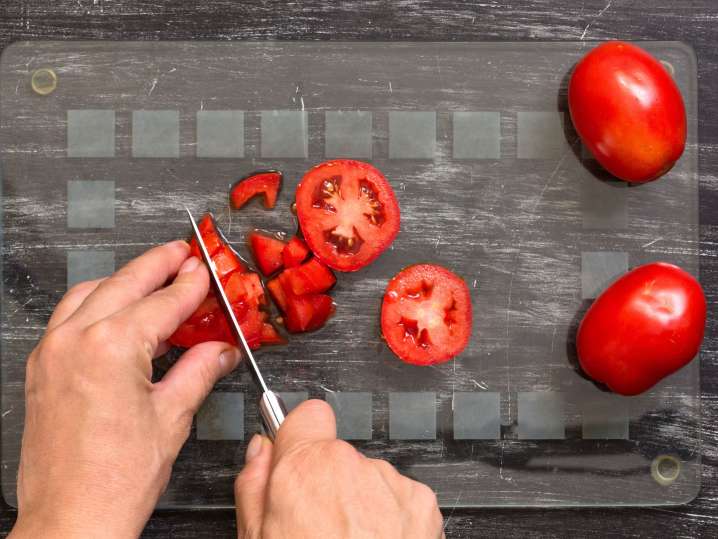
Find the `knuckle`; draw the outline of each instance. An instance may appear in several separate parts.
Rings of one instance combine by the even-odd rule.
[[[116,333],[112,325],[112,323],[106,320],[97,322],[84,329],[83,334],[83,341],[86,341],[88,345],[100,349],[104,347],[115,338]]]
[[[68,290],[64,296],[64,299],[77,297],[81,297],[87,295],[96,285],[96,281],[84,281],[76,284]]]
[[[435,493],[432,489],[425,485],[421,483],[416,483],[415,488],[415,496],[418,501],[424,508],[429,509],[429,508],[434,509],[438,512],[438,502],[437,497]]]
[[[324,449],[332,460],[332,462],[344,462],[344,463],[353,461],[359,458],[359,454],[352,445],[345,441],[336,439],[338,440],[332,440],[326,443]]]

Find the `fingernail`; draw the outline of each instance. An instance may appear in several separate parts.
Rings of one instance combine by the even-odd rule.
[[[232,372],[237,366],[241,357],[238,348],[231,348],[225,350],[220,354],[219,359],[221,370],[225,376]]]
[[[199,267],[200,261],[197,257],[192,256],[184,261],[179,270],[177,274],[181,274],[191,272],[195,270]]]
[[[261,434],[254,434],[247,448],[245,456],[245,462],[247,463],[257,457],[261,452],[263,445],[263,440]]]

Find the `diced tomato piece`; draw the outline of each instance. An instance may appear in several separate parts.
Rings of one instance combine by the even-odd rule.
[[[278,171],[269,170],[254,173],[240,180],[234,184],[230,192],[230,197],[231,203],[234,208],[238,209],[245,205],[254,196],[262,194],[264,198],[263,202],[265,207],[269,209],[274,208],[282,182],[282,173]]]
[[[282,241],[254,230],[249,236],[249,246],[257,265],[264,275],[270,275],[282,267],[282,253],[286,244]]]
[[[212,256],[212,260],[215,265],[220,281],[224,284],[228,276],[229,276],[236,271],[240,272],[244,272],[246,268],[239,257],[229,245],[224,245]]]
[[[333,311],[333,303],[330,296],[322,294],[311,294],[303,296],[296,296],[287,298],[287,310],[285,320],[285,326],[288,331],[295,333],[315,330],[321,327],[327,320]]]
[[[286,312],[287,308],[287,304],[286,295],[283,288],[279,278],[275,278],[267,282],[267,288],[269,292],[277,306],[282,312]]]
[[[273,345],[274,344],[285,344],[286,340],[277,332],[273,325],[265,321],[262,326],[261,337],[261,344]]]
[[[283,264],[286,269],[300,265],[307,257],[309,253],[309,249],[301,238],[294,236],[286,245],[282,254]]]
[[[299,296],[309,294],[323,293],[330,289],[336,282],[336,278],[329,268],[316,258],[313,258],[306,263],[296,267],[287,269],[282,273],[283,277],[282,283],[289,286],[284,290],[290,290],[292,294]]]
[[[210,256],[211,257],[225,245],[224,241],[217,230],[215,221],[212,215],[208,212],[201,220],[198,224],[198,228]],[[191,251],[191,255],[195,256],[201,260],[202,258],[199,246],[193,236],[190,242]]]

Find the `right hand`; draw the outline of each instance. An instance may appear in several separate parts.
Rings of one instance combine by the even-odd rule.
[[[311,400],[303,403],[290,413],[280,429],[274,445],[265,437],[255,435],[248,446],[245,467],[234,482],[239,538],[365,538],[425,538],[438,539],[443,537],[443,521],[434,492],[429,487],[401,475],[386,461],[367,458],[347,443],[336,439],[336,421],[331,407],[321,400]]]

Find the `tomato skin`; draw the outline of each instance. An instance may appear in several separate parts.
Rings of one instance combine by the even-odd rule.
[[[230,199],[232,207],[239,209],[245,205],[252,197],[259,195],[263,195],[263,203],[266,209],[270,209],[274,208],[281,185],[283,177],[281,172],[272,170],[254,172],[238,181],[232,186],[230,193]]]
[[[381,314],[381,325],[382,333],[390,349],[405,363],[424,366],[444,363],[461,353],[470,340],[472,328],[472,308],[469,290],[463,279],[447,269],[437,265],[427,264],[417,264],[404,269],[392,278],[388,284],[383,300]]]
[[[368,163],[346,159],[338,159],[322,163],[312,168],[305,174],[297,187],[296,196],[297,215],[303,236],[308,246],[317,258],[332,269],[348,272],[358,270],[374,261],[393,242],[400,229],[400,210],[394,193],[389,183],[380,171]],[[337,190],[332,186],[332,195],[322,193],[322,184],[338,178]],[[346,244],[341,248],[329,239],[333,230],[344,241],[351,240],[352,244]],[[370,220],[374,211],[376,221]]]
[[[668,171],[680,157],[684,150],[686,138],[686,116],[684,103],[676,83],[660,62],[641,48],[624,42],[612,41],[598,46],[585,55],[576,66],[569,82],[568,97],[571,119],[581,139],[602,166],[616,177],[628,182],[642,183],[654,180]]]
[[[577,337],[577,350],[581,367],[592,379],[605,384],[613,391],[622,395],[636,395],[645,391],[692,360],[698,352],[703,338],[706,318],[706,301],[701,287],[697,280],[679,267],[664,263],[651,263],[637,268],[625,274],[606,289],[594,302],[585,315],[579,327]]]

